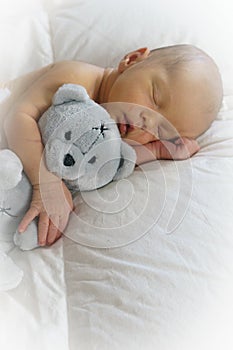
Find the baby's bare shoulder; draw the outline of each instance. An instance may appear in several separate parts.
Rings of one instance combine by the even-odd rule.
[[[23,76],[11,82],[8,86],[12,94],[8,102],[14,109],[14,113],[22,113],[30,115],[33,119],[38,120],[43,113],[51,104],[53,95],[61,85],[68,83],[78,84],[85,87],[90,97],[95,98],[94,94],[96,90],[96,83],[101,81],[102,73],[103,69],[99,67],[80,61],[60,61]]]
[[[30,87],[29,95],[37,95],[37,93],[44,94],[47,92],[50,97],[54,94],[61,85],[69,83],[82,85],[86,89],[88,93],[91,98],[95,99],[96,85],[101,82],[103,74],[103,68],[83,62],[79,61],[61,61],[55,63],[49,67],[43,72],[35,78],[33,83]]]
[[[11,92],[12,99],[15,101],[24,94],[26,94],[38,89],[48,89],[55,92],[58,87],[65,83],[71,83],[83,85],[87,89],[95,82],[96,78],[101,72],[101,68],[84,62],[78,61],[73,61],[65,60],[50,64],[46,66],[10,81],[1,85],[1,87],[8,88]]]

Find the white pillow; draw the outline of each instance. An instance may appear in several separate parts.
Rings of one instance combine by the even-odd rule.
[[[174,1],[166,0],[110,0],[51,0],[47,1],[39,0],[1,0],[0,7],[0,82],[14,78],[22,74],[55,61],[66,59],[79,59],[103,66],[114,66],[125,53],[139,47],[147,46],[152,48],[180,43],[190,43],[198,46],[206,51],[216,60],[222,74],[226,94],[233,94],[233,48],[232,41],[233,33],[231,0],[178,0]]]
[[[157,47],[181,43],[190,43],[198,46],[203,49],[215,59],[222,73],[225,90],[233,92],[233,47],[232,43],[233,33],[231,0],[178,0],[174,1],[166,0],[148,0],[144,1],[138,0],[100,0],[84,1],[78,0],[67,1],[63,0],[52,12],[50,20],[53,37],[54,56],[55,60],[70,59],[79,59],[103,66],[111,66],[116,64],[127,52],[139,47],[147,46],[152,49]]]
[[[8,81],[28,72],[51,63],[53,60],[53,54],[52,50],[48,16],[47,11],[42,7],[43,0],[24,0],[20,1],[14,0],[0,0],[0,76],[0,83]]]

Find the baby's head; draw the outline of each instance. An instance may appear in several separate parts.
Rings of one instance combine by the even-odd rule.
[[[146,143],[158,138],[170,139],[177,137],[177,133],[181,136],[191,137],[195,138],[208,129],[212,122],[216,117],[221,105],[223,92],[221,77],[217,67],[213,59],[200,49],[191,45],[177,45],[157,49],[149,51],[146,47],[129,53],[120,61],[117,72],[116,78],[109,91],[107,102],[127,102],[118,107],[122,109],[122,114],[115,115],[116,122],[119,123],[122,136],[136,141],[142,143]],[[176,134],[166,125],[166,120],[172,124],[177,131]],[[136,127],[127,128],[120,125],[124,123],[136,126]],[[134,104],[146,107],[139,112],[139,107]],[[160,133],[157,131],[160,126]],[[111,108],[108,108],[111,114]]]

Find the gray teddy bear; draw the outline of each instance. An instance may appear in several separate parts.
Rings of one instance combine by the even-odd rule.
[[[124,178],[131,174],[134,168],[136,157],[134,150],[129,145],[122,141],[115,121],[111,118],[106,110],[89,98],[88,94],[82,86],[71,84],[66,84],[58,89],[53,99],[53,104],[43,115],[39,120],[39,124],[45,149],[45,157],[47,168],[59,177],[65,180],[66,184],[71,191],[84,191],[99,188],[109,183],[110,181]]]
[[[79,85],[65,84],[58,89],[53,98],[52,104],[39,120],[39,126],[45,148],[45,160],[48,170],[64,180],[68,188],[74,193],[78,191],[87,191],[99,188],[113,181],[127,177],[133,172],[136,159],[135,151],[129,145],[122,141],[116,124],[105,109],[90,99],[85,89]],[[20,235],[17,231],[17,225],[25,213],[30,203],[31,193],[31,185],[22,170],[22,164],[16,155],[8,150],[2,150],[0,154],[4,159],[4,166],[0,172],[2,206],[0,212],[0,229],[2,233],[10,231],[14,234],[14,243],[25,251],[38,247],[37,236],[37,221],[35,220],[30,224],[25,232]],[[11,162],[17,168],[11,176],[18,178],[11,182],[15,186],[4,189],[4,183],[7,183],[7,169],[11,170]],[[17,201],[9,200],[15,197],[15,193],[21,194]]]

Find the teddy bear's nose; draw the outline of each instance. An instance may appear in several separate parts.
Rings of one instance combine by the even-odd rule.
[[[74,165],[75,164],[75,160],[74,159],[70,154],[66,154],[64,157],[63,163],[65,167],[66,166],[69,167]]]

